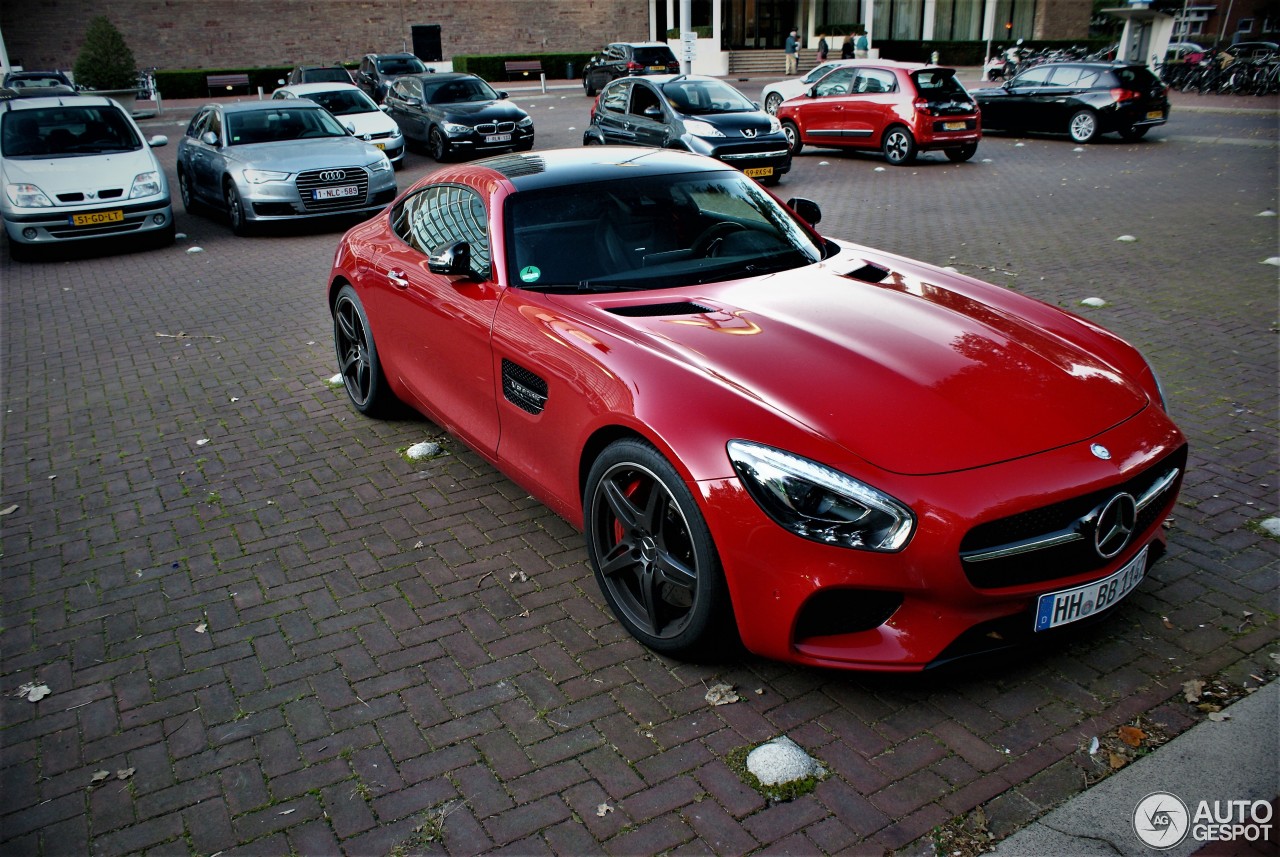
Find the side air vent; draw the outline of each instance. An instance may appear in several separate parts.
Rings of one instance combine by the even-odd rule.
[[[548,387],[546,381],[535,374],[513,362],[504,358],[502,362],[502,385],[505,398],[515,406],[533,415],[539,415],[544,410],[548,397]]]
[[[703,314],[715,312],[714,309],[690,302],[670,302],[672,303],[644,304],[609,308],[610,313],[626,317],[648,317]]]
[[[881,282],[888,277],[891,273],[889,269],[872,263],[866,263],[861,267],[845,274],[844,276],[870,283],[877,283]]]

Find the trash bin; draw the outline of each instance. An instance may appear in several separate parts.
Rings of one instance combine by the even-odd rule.
[[[567,62],[565,68],[565,79],[570,80],[575,79],[575,67],[573,62]]]

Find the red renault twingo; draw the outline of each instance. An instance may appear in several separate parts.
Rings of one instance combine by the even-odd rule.
[[[883,61],[868,61],[836,68],[804,94],[783,103],[776,112],[795,156],[804,146],[880,150],[891,165],[904,165],[912,162],[919,151],[942,150],[952,162],[968,161],[975,153],[982,134],[978,106],[950,68]]]

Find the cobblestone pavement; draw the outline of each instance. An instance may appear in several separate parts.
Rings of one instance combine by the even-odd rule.
[[[980,805],[996,837],[1019,828],[1105,772],[1088,750],[1091,738],[1133,720],[1174,735],[1205,716],[1182,699],[1181,682],[1216,674],[1252,686],[1276,664],[1278,544],[1256,526],[1277,511],[1277,290],[1277,219],[1275,114],[1182,113],[1139,146],[1108,139],[1083,149],[1061,138],[989,136],[972,163],[952,166],[938,154],[899,170],[866,156],[806,151],[778,192],[820,201],[824,231],[969,272],[1082,313],[1135,342],[1155,364],[1193,453],[1165,559],[1107,621],[1061,643],[921,677],[874,677],[800,668],[743,657],[701,667],[656,658],[627,636],[606,610],[575,531],[448,437],[443,458],[411,464],[400,451],[440,432],[425,420],[368,421],[327,380],[336,372],[322,287],[342,227],[234,239],[223,222],[180,214],[177,247],[18,265],[1,256],[3,450],[0,668],[0,851],[10,854],[552,853],[928,853],[932,829]],[[784,733],[820,760],[831,774],[809,795],[773,806],[739,781],[726,754]],[[588,105],[580,92],[517,96],[539,123],[539,146],[578,144]],[[708,686],[733,683],[745,699],[713,709],[703,700]],[[37,703],[16,693],[31,682],[51,688]],[[401,187],[431,166],[412,154]],[[172,174],[174,145],[159,151]]]

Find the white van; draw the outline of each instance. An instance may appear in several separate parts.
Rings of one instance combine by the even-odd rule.
[[[97,239],[117,240],[134,236],[165,247],[174,241],[175,229],[168,181],[151,148],[168,144],[167,136],[158,135],[146,140],[132,117],[111,99],[98,96],[67,95],[55,97],[13,98],[0,101],[0,207],[12,259],[29,260],[42,248]]]

